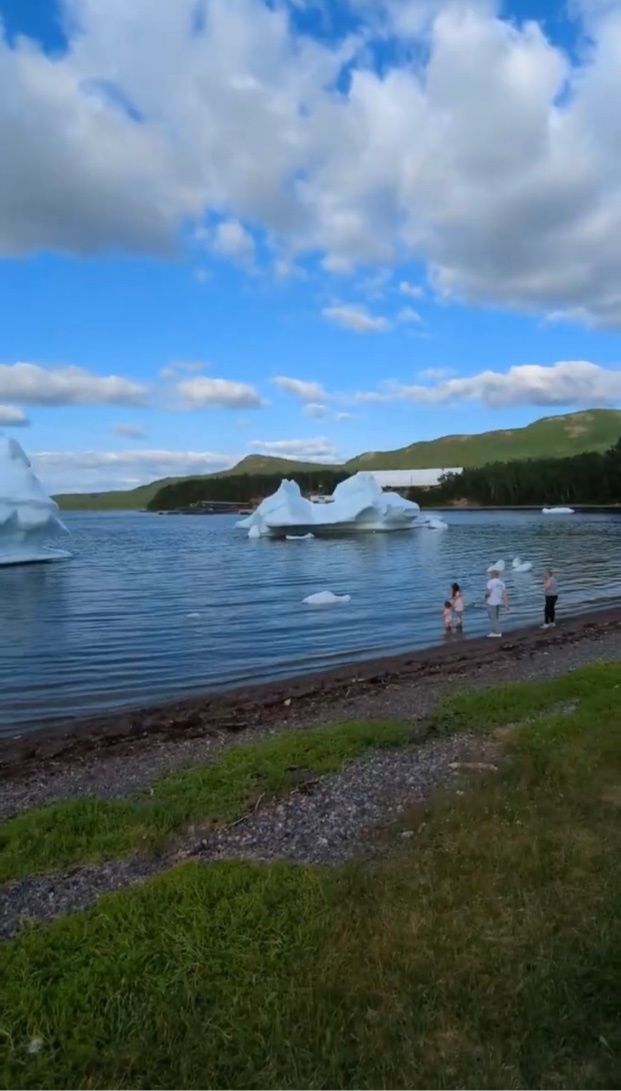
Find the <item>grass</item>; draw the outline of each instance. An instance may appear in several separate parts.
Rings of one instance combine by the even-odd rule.
[[[362,453],[343,466],[307,463],[270,456],[250,455],[230,469],[207,477],[235,476],[241,473],[281,473],[285,476],[293,476],[301,470],[345,468],[350,474],[360,470],[383,469],[419,469],[445,467],[475,467],[490,463],[531,458],[561,457],[593,451],[605,451],[617,442],[621,429],[621,411],[612,409],[596,409],[564,415],[544,418],[523,428],[495,431],[472,435],[445,436],[434,440],[418,442],[392,451]],[[134,510],[145,508],[164,485],[196,479],[196,475],[188,477],[162,479],[131,490],[108,492],[60,495],[55,497],[62,509],[99,510],[123,509]]]
[[[352,723],[303,731],[287,732],[265,742],[224,749],[211,764],[158,779],[147,793],[131,800],[77,799],[25,812],[0,826],[0,882],[40,872],[109,859],[140,849],[162,850],[172,838],[190,824],[217,825],[233,821],[251,809],[260,797],[269,799],[289,792],[301,773],[320,774],[332,772],[370,748],[404,745],[410,735],[407,727],[399,724]]]
[[[5,1046],[0,1081],[5,1087],[352,1088],[605,1088],[619,1086],[621,1047],[619,978],[621,941],[621,665],[584,669],[546,686],[505,687],[447,703],[454,722],[490,731],[536,714],[537,718],[506,737],[511,757],[497,776],[477,781],[464,795],[443,796],[405,821],[418,829],[415,840],[397,838],[397,852],[375,868],[315,869],[283,865],[185,864],[143,886],[103,898],[92,911],[27,931],[4,949],[0,970],[0,1042]],[[573,710],[558,714],[558,700],[576,702]]]

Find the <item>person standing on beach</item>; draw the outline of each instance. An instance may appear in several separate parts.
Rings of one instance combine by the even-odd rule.
[[[543,575],[543,586],[545,599],[544,618],[542,629],[546,629],[550,627],[555,627],[555,616],[556,604],[558,599],[557,580],[551,569],[547,569]]]
[[[505,583],[500,577],[499,571],[493,568],[490,572],[490,578],[487,583],[485,594],[487,609],[491,627],[488,637],[493,638],[498,638],[502,636],[500,629],[500,609],[503,607],[508,610],[509,606],[507,593]]]

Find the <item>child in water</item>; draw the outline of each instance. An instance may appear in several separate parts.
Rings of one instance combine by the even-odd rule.
[[[460,631],[463,627],[463,616],[465,607],[463,595],[459,583],[453,583],[451,587],[451,601],[452,609],[454,610],[456,619],[456,628]]]
[[[445,631],[450,632],[452,628],[452,620],[453,610],[452,603],[447,600],[444,604],[443,612],[443,616]]]

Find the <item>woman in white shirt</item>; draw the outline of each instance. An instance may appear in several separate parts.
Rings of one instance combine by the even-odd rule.
[[[505,584],[500,578],[498,570],[494,569],[490,571],[490,576],[486,588],[485,595],[488,613],[490,621],[491,629],[488,635],[491,638],[498,638],[502,636],[500,629],[500,607],[509,608],[508,598]]]

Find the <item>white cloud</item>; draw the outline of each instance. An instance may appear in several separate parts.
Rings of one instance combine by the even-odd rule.
[[[432,367],[421,370],[418,374],[421,379],[428,380],[439,380],[449,378],[455,375],[456,371],[452,368],[438,367]]]
[[[178,378],[178,374],[175,368],[167,366],[168,367],[160,368],[159,375],[162,380],[167,382],[176,380]]]
[[[70,366],[49,370],[37,365],[28,363],[17,363],[10,365],[0,363],[0,396],[22,404],[46,406],[93,405],[144,405],[149,391],[145,385],[114,375],[100,376],[81,368]]]
[[[320,419],[325,417],[330,413],[328,408],[325,404],[311,402],[304,407],[304,415],[314,418]]]
[[[381,391],[359,392],[355,397],[358,402],[385,402],[403,400],[429,404],[445,403],[450,401],[469,400],[494,408],[523,405],[538,406],[589,407],[595,405],[615,405],[621,402],[621,370],[604,368],[588,361],[562,361],[550,366],[526,365],[512,367],[505,373],[488,370],[473,376],[448,379],[432,386],[389,383]]]
[[[422,287],[403,280],[399,283],[399,292],[403,295],[412,298],[419,299],[424,295],[424,291]]]
[[[18,407],[10,405],[0,405],[0,426],[26,426],[31,423],[23,411]]]
[[[148,429],[145,427],[140,425],[119,423],[112,427],[112,432],[120,437],[125,438],[138,440],[146,438],[148,434]]]
[[[323,309],[322,313],[323,317],[341,326],[358,333],[383,332],[390,329],[390,323],[385,317],[370,314],[362,307],[343,305],[335,305]]]
[[[93,491],[120,488],[128,488],[164,477],[207,473],[230,466],[235,459],[229,456],[212,452],[155,450],[132,450],[116,452],[42,452],[31,455],[31,460],[36,471],[48,488],[54,491]]]
[[[209,366],[203,361],[176,361],[173,366],[177,370],[184,371],[190,373],[197,373]]]
[[[304,402],[320,402],[328,397],[322,385],[315,381],[301,380],[285,376],[276,376],[273,381],[275,385],[285,392],[290,394]]]
[[[255,243],[251,234],[238,220],[228,220],[219,224],[215,230],[213,241],[213,249],[219,255],[242,265],[251,265],[255,256]]]
[[[336,445],[329,439],[322,437],[314,439],[303,439],[268,441],[254,440],[248,445],[255,450],[268,455],[285,458],[298,459],[302,461],[339,462],[339,454]]]
[[[535,21],[512,22],[484,0],[385,0],[384,4],[355,0],[367,26],[335,47],[293,32],[284,3],[269,5],[260,0],[209,0],[201,33],[191,33],[195,0],[71,0],[72,38],[64,56],[47,57],[32,41],[0,42],[0,252],[10,256],[51,249],[86,255],[117,249],[172,254],[182,228],[217,214],[239,227],[223,235],[224,248],[235,258],[251,245],[242,232],[259,229],[290,262],[303,253],[318,254],[329,270],[417,261],[424,263],[436,291],[449,297],[545,313],[580,316],[595,324],[621,325],[621,114],[611,106],[621,93],[621,16],[618,3],[579,3],[591,40],[571,58],[551,43]],[[386,20],[401,38],[394,60],[375,72],[369,62],[369,39],[386,33]],[[347,90],[337,78],[348,64]]]
[[[400,310],[397,315],[397,321],[404,324],[418,324],[422,323],[422,318],[414,309],[408,306]]]
[[[177,389],[184,408],[191,409],[214,407],[239,409],[258,408],[265,404],[258,392],[254,387],[244,383],[217,378],[201,377],[179,381]]]

